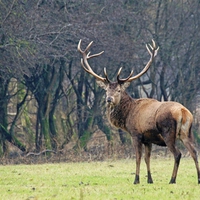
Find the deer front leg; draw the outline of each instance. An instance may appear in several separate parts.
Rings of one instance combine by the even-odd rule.
[[[151,143],[149,144],[145,144],[145,161],[147,168],[147,174],[148,178],[147,179],[147,183],[153,183],[153,180],[151,175],[150,166],[150,157],[152,148],[152,144]]]
[[[139,184],[140,182],[139,174],[140,172],[140,167],[142,152],[142,143],[140,141],[136,140],[135,139],[134,144],[136,156],[136,172],[135,177],[134,184]]]

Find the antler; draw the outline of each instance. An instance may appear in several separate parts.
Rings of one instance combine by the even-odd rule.
[[[91,41],[88,45],[85,50],[81,50],[81,41],[83,40],[80,40],[78,44],[78,51],[82,54],[83,58],[81,58],[81,62],[83,69],[87,72],[92,75],[99,80],[103,82],[110,82],[107,75],[106,68],[104,68],[104,72],[105,78],[102,77],[98,75],[93,71],[88,62],[89,59],[95,57],[96,57],[104,53],[104,51],[101,52],[96,54],[90,55],[90,52],[88,52],[89,49],[93,43],[93,41]]]
[[[146,47],[151,57],[150,58],[150,59],[146,65],[140,73],[132,77],[131,77],[133,73],[133,69],[130,74],[127,78],[123,79],[120,79],[119,76],[121,72],[122,68],[120,68],[118,72],[117,79],[118,83],[122,84],[122,83],[126,82],[130,82],[138,78],[143,75],[143,74],[147,72],[147,71],[151,65],[151,63],[152,63],[155,56],[156,56],[159,49],[159,47],[156,48],[156,45],[154,40],[152,38],[152,41],[153,45],[149,44],[146,44]],[[150,46],[150,50],[149,48]]]

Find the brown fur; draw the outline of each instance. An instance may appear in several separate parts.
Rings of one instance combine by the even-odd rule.
[[[181,156],[180,151],[175,147],[175,143],[176,139],[180,139],[189,151],[195,162],[196,167],[198,176],[198,183],[200,183],[200,173],[197,156],[197,153],[193,146],[192,142],[191,129],[193,117],[189,110],[182,105],[176,102],[160,102],[154,99],[145,98],[137,99],[132,99],[124,90],[129,84],[126,86],[116,83],[102,83],[99,85],[106,90],[107,110],[107,115],[110,122],[114,126],[123,130],[127,132],[132,136],[133,140],[133,144],[135,148],[136,154],[136,174],[134,183],[136,184],[139,183],[139,176],[140,164],[142,152],[142,143],[145,147],[145,161],[147,165],[148,183],[153,183],[150,170],[150,158],[152,143],[162,146],[167,146],[174,156],[175,161],[172,176],[170,183],[175,183],[179,164]]]

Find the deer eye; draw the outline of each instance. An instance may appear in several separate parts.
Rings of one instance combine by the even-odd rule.
[[[119,88],[118,92],[120,93],[121,91]]]

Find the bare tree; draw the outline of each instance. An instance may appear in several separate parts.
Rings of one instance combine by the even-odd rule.
[[[92,0],[78,1],[46,1],[27,1],[3,0],[1,4],[0,13],[0,44],[1,58],[0,63],[1,89],[2,93],[7,94],[7,85],[13,77],[25,85],[26,89],[37,101],[36,105],[37,113],[44,111],[43,115],[47,116],[46,120],[47,128],[42,123],[42,117],[38,118],[38,125],[30,127],[35,133],[36,148],[57,148],[59,139],[58,132],[65,134],[66,142],[70,140],[73,133],[81,140],[81,146],[85,146],[85,144],[97,125],[111,138],[110,129],[101,114],[105,108],[98,109],[98,105],[104,105],[101,97],[103,90],[96,85],[94,79],[90,79],[81,71],[76,47],[80,37],[86,43],[91,40],[95,41],[93,51],[97,53],[99,49],[103,49],[107,52],[100,59],[91,61],[95,67],[95,71],[99,74],[103,73],[103,67],[107,66],[108,73],[115,76],[119,67],[124,67],[123,75],[127,75],[133,68],[135,73],[139,72],[146,61],[147,52],[141,47],[153,38],[157,41],[160,47],[160,52],[158,58],[146,75],[137,80],[132,87],[128,88],[129,93],[134,97],[146,96],[166,100],[176,100],[189,107],[191,111],[195,108],[192,103],[199,92],[198,68],[199,58],[199,4],[198,0],[190,1],[179,1],[176,7],[174,1],[155,0],[145,1],[118,0],[114,1],[107,0],[97,1]],[[1,123],[3,128],[7,128],[7,104],[2,104],[5,118]],[[62,131],[58,131],[56,127],[59,123],[57,119],[62,116],[66,126]],[[9,103],[8,96],[1,95],[1,102]],[[13,125],[13,136],[17,132]],[[42,130],[50,134],[45,136]],[[41,103],[45,101],[46,109]],[[45,142],[41,145],[43,138]]]

